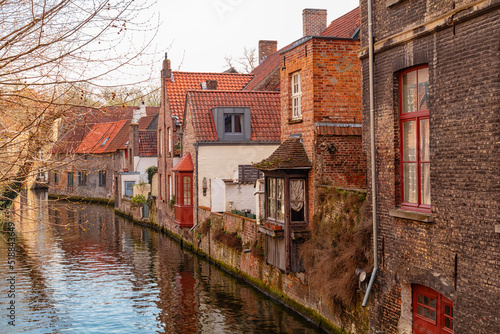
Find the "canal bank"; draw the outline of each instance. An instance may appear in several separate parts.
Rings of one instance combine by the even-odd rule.
[[[297,332],[309,334],[319,333],[316,327],[281,305],[274,302],[251,287],[183,248],[176,242],[162,233],[134,224],[116,215],[113,209],[102,205],[91,205],[80,202],[49,201],[45,196],[32,193],[17,202],[14,209],[16,237],[16,331],[2,325],[2,333],[41,333],[66,331],[78,333],[152,333],[274,333]],[[8,250],[2,238],[0,242],[0,280],[8,276],[7,255]],[[0,316],[4,313],[6,304],[2,298]]]

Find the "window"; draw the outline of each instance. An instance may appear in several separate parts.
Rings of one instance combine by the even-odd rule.
[[[267,217],[272,220],[279,222],[284,223],[284,193],[284,178],[279,178],[269,177],[268,179],[267,186],[269,190],[268,194]]]
[[[106,186],[106,171],[101,170],[100,172],[99,170],[99,186]]]
[[[158,140],[159,138],[159,143],[158,148],[159,146],[159,151],[158,155],[161,157],[163,154],[163,135],[164,135],[162,130],[161,127],[158,131],[159,133]]]
[[[133,187],[135,183],[135,181],[125,181],[124,184],[124,195],[128,197],[132,197],[133,195]]]
[[[430,194],[430,153],[429,149],[430,145],[429,138],[430,133],[429,124],[429,82],[428,67],[422,67],[403,72],[400,77],[400,110],[401,152],[401,181],[402,207],[413,210],[429,212],[431,203]]]
[[[133,156],[132,149],[129,149],[130,153],[129,151],[129,163],[132,164],[133,162]]]
[[[85,186],[87,181],[87,172],[85,171],[78,171],[78,185],[81,186]]]
[[[191,205],[191,177],[187,176],[184,176],[183,179],[183,205]]]
[[[106,137],[103,141],[100,146],[103,147],[104,147],[106,143],[107,143],[110,138],[111,137]]]
[[[453,302],[449,299],[436,291],[427,287],[420,285],[413,285],[413,328],[415,334],[436,334],[453,333]]]
[[[59,171],[54,171],[54,184],[59,184]]]
[[[170,126],[167,130],[168,130],[168,153],[170,153],[171,155],[173,146],[172,143],[172,134]]]
[[[292,96],[292,119],[298,119],[302,118],[302,93],[301,82],[302,80],[301,73],[300,71],[292,74],[291,86]]]
[[[230,108],[232,107],[218,107],[212,109],[213,117],[216,128],[217,134],[219,140],[229,140],[248,141],[251,137],[251,127],[250,108],[238,107]]]
[[[73,187],[74,185],[74,172],[67,172],[67,186],[69,187]]]
[[[224,130],[226,134],[241,134],[242,132],[242,122],[243,114],[224,114],[224,122],[225,126]]]
[[[301,222],[305,220],[305,179],[290,179],[290,212],[291,222]]]

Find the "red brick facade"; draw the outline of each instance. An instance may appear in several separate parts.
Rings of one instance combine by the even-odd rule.
[[[281,99],[282,113],[281,118],[282,142],[294,134],[301,134],[305,150],[314,167],[309,173],[309,215],[311,220],[314,209],[314,188],[321,184],[330,184],[341,187],[361,189],[366,188],[366,161],[362,152],[361,133],[354,133],[347,135],[329,135],[318,133],[317,128],[323,126],[361,126],[361,64],[358,58],[359,41],[326,37],[315,37],[296,42],[300,44],[280,54],[283,66],[281,73]],[[302,75],[302,117],[298,120],[292,119],[292,101],[291,96],[292,74],[299,71]]]

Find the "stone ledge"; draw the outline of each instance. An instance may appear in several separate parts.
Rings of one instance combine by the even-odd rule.
[[[427,223],[431,223],[434,221],[432,215],[428,213],[424,213],[420,212],[410,211],[399,208],[400,209],[395,209],[389,210],[389,214],[390,216],[412,220],[419,221]]]

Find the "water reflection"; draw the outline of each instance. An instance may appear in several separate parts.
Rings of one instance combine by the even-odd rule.
[[[140,227],[114,215],[113,209],[101,206],[48,201],[44,192],[27,192],[16,203],[14,209],[17,235],[16,274],[16,327],[8,326],[7,309],[9,298],[0,298],[1,333],[12,333],[316,333],[312,325],[258,293],[252,288],[229,276],[204,260],[183,249],[170,239],[154,231]],[[0,252],[0,282],[5,282],[8,276],[6,241],[2,237]],[[8,284],[0,283],[1,289],[5,291]]]

